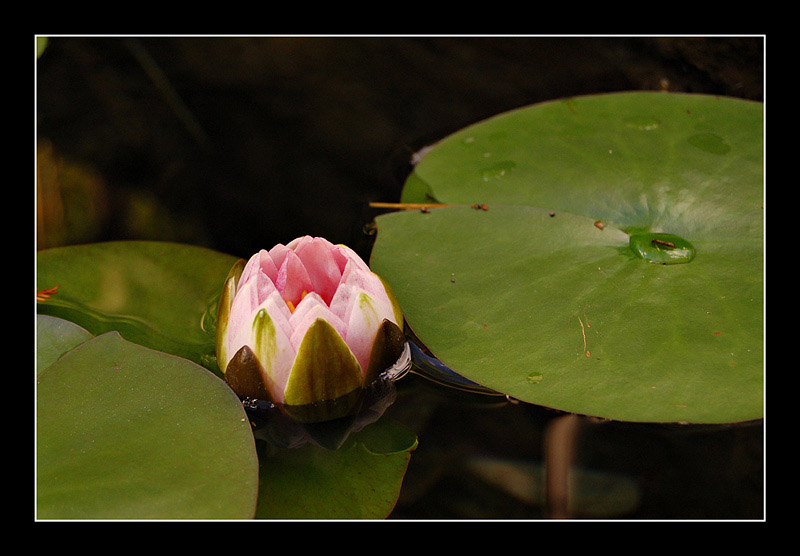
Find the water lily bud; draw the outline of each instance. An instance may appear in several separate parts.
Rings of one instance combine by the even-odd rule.
[[[343,245],[334,245],[324,238],[303,236],[285,245],[279,244],[269,250],[260,250],[245,263],[242,259],[231,269],[222,291],[218,308],[216,348],[218,364],[231,388],[240,396],[270,400],[304,421],[326,420],[346,414],[357,402],[360,392],[384,369],[398,358],[404,344],[402,333],[403,316],[390,289],[353,250]]]

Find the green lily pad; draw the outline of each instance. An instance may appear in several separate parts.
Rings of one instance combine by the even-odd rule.
[[[193,246],[161,242],[129,241],[72,246],[45,250],[37,253],[37,290],[59,286],[58,291],[48,300],[38,304],[38,312],[74,322],[96,335],[114,330],[130,341],[208,365],[213,358],[216,303],[226,277],[237,258],[211,250]]]
[[[92,337],[90,333],[74,323],[45,315],[37,315],[37,375],[52,364],[63,354]]]
[[[566,411],[620,420],[667,422],[735,422],[763,417],[763,116],[761,103],[698,95],[626,92],[543,103],[500,115],[457,132],[433,146],[408,179],[404,202],[442,202],[449,207],[387,214],[377,218],[378,232],[370,266],[390,283],[412,329],[442,362],[467,378],[521,400]],[[632,247],[649,244],[664,260],[652,261]]]
[[[394,508],[411,453],[417,446],[416,436],[403,426],[391,421],[380,420],[348,438],[342,447],[333,452],[310,444],[296,450],[283,450],[271,455],[267,450],[260,451],[260,475],[262,479],[256,518],[263,519],[385,519]],[[324,497],[319,493],[324,488]]]
[[[258,464],[251,427],[239,400],[217,376],[189,361],[128,342],[112,331],[82,343],[49,366],[37,377],[37,516],[41,519],[248,519],[254,516],[258,484]]]

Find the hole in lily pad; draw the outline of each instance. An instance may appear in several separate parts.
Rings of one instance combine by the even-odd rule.
[[[639,233],[630,236],[630,248],[641,258],[648,262],[666,265],[688,263],[692,261],[696,252],[694,246],[688,241],[677,235],[665,233]]]

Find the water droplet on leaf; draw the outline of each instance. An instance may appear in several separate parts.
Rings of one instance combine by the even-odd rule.
[[[481,173],[484,181],[502,178],[504,176],[514,168],[517,166],[513,161],[502,161],[490,167],[483,169]]]
[[[696,251],[691,243],[677,235],[665,233],[642,233],[631,235],[629,244],[631,249],[641,258],[649,262],[665,265],[687,263],[693,259]]]
[[[657,129],[659,126],[659,121],[656,119],[641,117],[636,117],[638,118],[633,118],[626,121],[626,125],[632,128],[644,131],[649,131]]]
[[[527,377],[527,382],[533,384],[534,384],[538,383],[542,381],[543,377],[542,373],[536,372],[531,372]]]

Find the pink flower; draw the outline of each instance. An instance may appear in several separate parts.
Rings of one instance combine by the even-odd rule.
[[[231,387],[241,396],[260,397],[268,396],[273,402],[287,406],[300,406],[339,398],[361,390],[386,361],[386,337],[402,329],[402,315],[389,288],[353,250],[343,245],[334,245],[324,238],[305,236],[254,254],[245,265],[243,259],[234,266],[224,286],[219,306],[217,322],[217,361]]]

